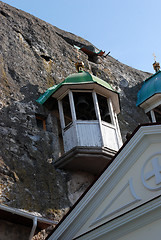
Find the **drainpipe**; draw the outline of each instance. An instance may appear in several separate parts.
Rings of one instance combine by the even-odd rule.
[[[0,204],[0,210],[2,210],[8,212],[9,212],[16,215],[26,217],[24,218],[32,219],[33,223],[33,225],[30,233],[29,240],[30,240],[33,238],[37,225],[37,223],[40,219],[40,221],[45,223],[45,222],[50,224],[52,225],[56,225],[57,223],[57,222],[41,218],[42,217],[34,216],[28,213],[18,209],[13,208],[6,206]]]
[[[33,237],[37,226],[37,217],[34,217],[33,220],[33,224],[29,238],[29,240],[32,240]]]

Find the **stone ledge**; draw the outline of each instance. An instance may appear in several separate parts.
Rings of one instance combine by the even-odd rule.
[[[55,167],[58,168],[71,171],[82,171],[89,172],[97,176],[98,175],[102,172],[104,168],[108,166],[112,161],[113,158],[116,153],[116,151],[107,148],[95,147],[74,147],[69,151],[56,160],[54,164]]]

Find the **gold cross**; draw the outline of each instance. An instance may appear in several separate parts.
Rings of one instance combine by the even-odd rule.
[[[156,57],[155,53],[153,53],[154,59],[154,61],[156,61]]]
[[[77,49],[77,58],[79,61],[80,53],[78,49],[77,47],[76,51]]]

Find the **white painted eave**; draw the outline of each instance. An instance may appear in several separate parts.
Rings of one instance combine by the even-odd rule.
[[[80,90],[95,91],[95,92],[104,96],[107,98],[111,98],[114,110],[117,114],[120,112],[120,106],[119,95],[118,93],[104,87],[96,83],[87,83],[83,84],[66,84],[61,86],[52,96],[58,100],[62,99],[68,92],[70,90]]]

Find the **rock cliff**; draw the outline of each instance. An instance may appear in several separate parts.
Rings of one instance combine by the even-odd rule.
[[[59,140],[59,125],[57,116],[51,114],[43,107],[37,104],[35,100],[49,87],[62,81],[70,74],[76,72],[74,63],[76,62],[78,53],[74,45],[80,46],[95,47],[84,39],[71,33],[61,30],[27,13],[0,2],[0,113],[0,203],[15,207],[38,212],[45,215],[59,220],[61,217],[72,204],[69,197],[72,193],[69,190],[69,184],[72,178],[70,173],[65,172],[55,169],[52,163],[59,155],[61,151],[62,144]],[[84,62],[86,70],[110,83],[116,90],[120,92],[121,108],[121,112],[118,117],[122,135],[124,140],[127,132],[132,132],[139,123],[148,122],[148,119],[141,109],[135,106],[137,92],[143,80],[151,75],[145,72],[139,71],[121,63],[109,55],[105,57],[99,58],[98,63],[89,60],[87,55],[79,50],[79,58]],[[48,122],[46,131],[39,129],[36,120],[36,115],[41,115],[46,116]],[[84,183],[78,183],[72,191],[79,192],[80,184],[84,191],[88,184],[88,180]]]

